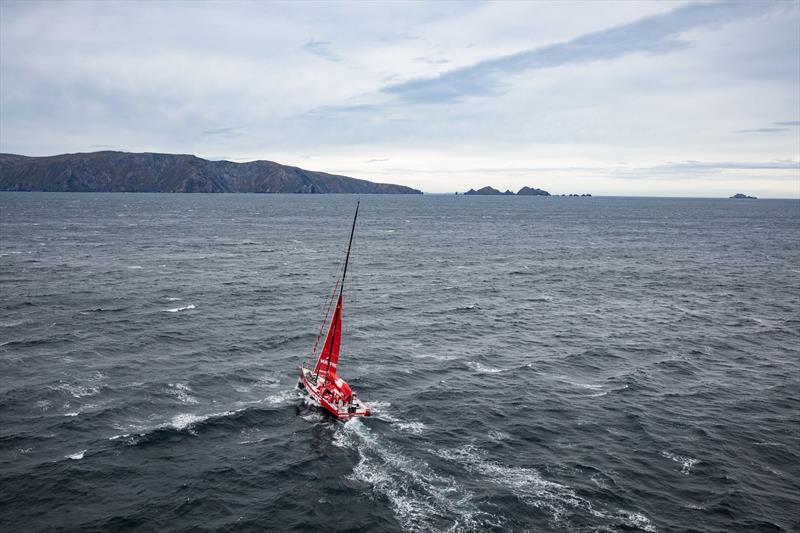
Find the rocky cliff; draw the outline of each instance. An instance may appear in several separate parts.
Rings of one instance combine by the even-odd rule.
[[[67,154],[44,157],[31,157],[9,154],[0,154],[0,190],[11,191],[119,192],[195,192],[218,193],[227,192],[270,193],[383,193],[420,194],[418,190],[399,185],[385,184],[282,165],[271,161],[256,161],[244,163],[225,161],[211,161],[190,155],[104,151],[102,152]]]

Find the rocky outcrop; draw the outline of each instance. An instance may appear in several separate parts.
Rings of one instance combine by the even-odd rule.
[[[508,189],[504,192],[489,186],[487,186],[477,190],[472,189],[462,194],[469,195],[515,195],[515,193]],[[532,188],[525,186],[516,193],[516,195],[541,196],[550,196],[550,193],[541,189],[536,188]]]
[[[477,190],[471,189],[463,194],[467,195],[503,195],[500,191],[489,186],[481,188]]]
[[[525,186],[520,189],[517,193],[517,195],[543,196],[550,196],[550,193],[544,190],[537,188],[532,188]]]

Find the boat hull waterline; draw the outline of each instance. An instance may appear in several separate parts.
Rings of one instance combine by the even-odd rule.
[[[351,402],[346,402],[343,396],[332,394],[327,394],[325,386],[322,379],[316,377],[316,386],[314,383],[314,374],[312,369],[301,367],[301,376],[298,382],[298,388],[304,389],[309,398],[315,405],[319,405],[330,414],[339,420],[346,421],[352,418],[370,416],[370,409],[356,396],[351,397]],[[333,390],[337,390],[334,386]]]

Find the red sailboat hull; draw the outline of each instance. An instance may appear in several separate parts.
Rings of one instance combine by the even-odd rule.
[[[323,376],[316,376],[313,371],[307,368],[301,368],[300,385],[304,388],[311,400],[337,419],[346,421],[352,418],[370,416],[370,409],[351,392],[348,396],[349,386],[340,378],[331,376],[327,379]]]

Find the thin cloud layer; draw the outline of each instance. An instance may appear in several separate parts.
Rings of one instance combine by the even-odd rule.
[[[686,41],[679,39],[680,34],[699,27],[720,25],[733,20],[761,15],[776,6],[768,2],[752,3],[692,4],[665,14],[657,15],[605,30],[580,36],[571,40],[488,60],[472,65],[448,71],[434,78],[414,80],[385,87],[382,91],[411,101],[432,102],[445,102],[457,100],[462,97],[492,95],[501,90],[505,78],[526,71],[557,67],[574,63],[609,60],[636,53],[667,53],[687,46]]]

